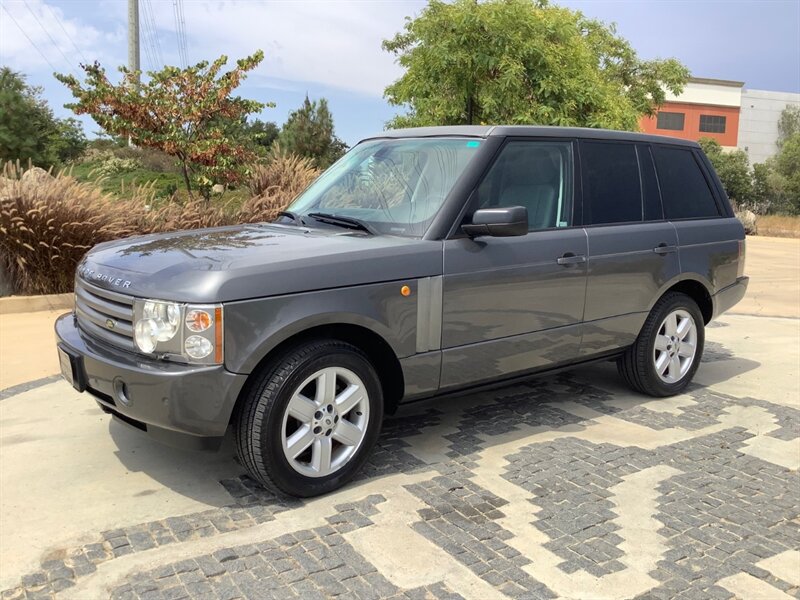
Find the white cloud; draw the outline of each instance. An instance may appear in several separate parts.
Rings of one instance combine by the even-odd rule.
[[[194,62],[227,54],[232,61],[260,49],[265,50],[265,60],[249,77],[250,85],[267,86],[280,82],[284,85],[313,83],[377,97],[381,96],[385,87],[399,76],[401,71],[394,63],[394,57],[381,49],[381,42],[403,28],[405,17],[419,11],[425,4],[424,0],[319,0],[229,1],[186,0],[184,6],[189,61]],[[118,1],[49,3],[42,0],[0,0],[0,62],[27,73],[40,76],[53,71],[78,71],[78,62],[99,60],[110,71],[127,62],[126,3]],[[140,0],[141,66],[145,71],[153,66],[147,15],[152,9],[162,62],[179,65],[173,0]]]
[[[258,49],[264,49],[267,58],[249,78],[256,84],[267,78],[301,82],[313,82],[380,97],[386,85],[398,77],[400,72],[392,56],[381,49],[382,40],[391,36],[402,28],[405,16],[417,11],[423,6],[424,2],[342,1],[315,0],[262,2],[244,1],[212,2],[186,2],[185,15],[190,60],[213,57],[223,53],[234,59],[247,55]],[[171,48],[175,47],[174,19],[171,2],[153,3],[162,40],[165,36]]]
[[[196,0],[183,0],[190,63],[227,54],[231,62],[262,48],[266,59],[248,76],[248,85],[301,92],[308,88],[335,88],[379,99],[387,85],[399,77],[401,72],[392,55],[382,50],[380,43],[402,29],[406,17],[415,14],[425,6],[426,0]],[[52,71],[79,73],[79,62],[98,60],[112,74],[118,65],[127,64],[127,3],[119,0],[90,1],[86,0],[0,0],[0,63],[28,74],[33,82],[49,82]],[[143,71],[161,67],[160,63],[153,64],[149,15],[152,10],[162,63],[180,64],[172,0],[140,0],[141,64]]]
[[[119,29],[108,32],[101,31],[79,19],[66,15],[60,7],[47,4],[40,0],[16,1],[3,0],[0,9],[0,62],[14,69],[28,73],[40,71],[78,72],[78,65],[85,60],[91,61],[101,54],[108,56],[111,48],[114,60],[119,60],[113,49],[120,47],[122,33]]]

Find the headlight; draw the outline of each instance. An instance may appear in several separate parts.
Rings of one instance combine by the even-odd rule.
[[[166,342],[174,338],[177,332],[181,316],[181,306],[175,303],[148,300],[144,302],[142,309],[142,321],[137,323],[137,331],[138,333],[140,324],[147,324],[141,329],[147,333],[149,339],[150,334],[154,335],[156,342]],[[146,345],[149,346],[151,342],[148,338]],[[141,350],[145,348],[140,345]]]
[[[154,300],[135,300],[134,305],[134,341],[137,349],[146,354],[154,354],[164,359],[203,364],[219,364],[223,362],[222,305],[190,305]]]

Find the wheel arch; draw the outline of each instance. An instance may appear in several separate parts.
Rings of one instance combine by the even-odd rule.
[[[231,412],[229,423],[233,420],[237,408],[262,371],[266,369],[290,348],[315,340],[324,339],[334,339],[351,344],[364,352],[377,371],[382,388],[385,414],[390,414],[394,412],[403,396],[405,383],[401,364],[393,348],[383,336],[366,326],[350,322],[338,322],[312,325],[287,335],[280,341],[268,349],[252,368]]]
[[[687,275],[672,281],[665,285],[658,296],[653,302],[649,308],[650,311],[656,303],[666,294],[670,292],[680,292],[692,298],[697,304],[703,316],[704,324],[708,324],[712,320],[714,312],[714,302],[710,287],[707,282],[698,277]]]

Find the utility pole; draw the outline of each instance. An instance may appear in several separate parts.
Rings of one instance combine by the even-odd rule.
[[[140,67],[140,51],[139,18],[139,0],[128,0],[128,68],[132,71],[139,71]]]
[[[132,72],[138,73],[140,69],[140,40],[139,17],[139,0],[128,0],[128,69]],[[127,143],[130,147],[134,146],[130,135]],[[139,77],[137,73],[136,78],[138,83]]]

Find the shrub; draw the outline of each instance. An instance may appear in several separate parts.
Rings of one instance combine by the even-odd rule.
[[[235,224],[240,221],[237,214],[226,211],[224,207],[214,206],[203,200],[191,200],[185,203],[168,202],[147,212],[137,225],[139,230],[145,233],[151,233],[222,226]]]
[[[135,225],[137,212],[143,212],[144,203],[131,200],[121,206],[94,186],[79,182],[65,173],[44,177],[23,177],[25,170],[17,163],[5,163],[2,172],[4,178],[0,192],[0,267],[9,277],[14,293],[31,294],[68,292],[72,289],[74,269],[85,252],[97,243],[131,235],[137,232]]]
[[[274,194],[275,189],[281,190],[283,194],[296,196],[304,190],[320,173],[311,159],[287,152],[276,142],[270,150],[265,162],[258,164],[251,168],[251,174],[248,182],[248,186],[253,197]]]
[[[121,173],[130,172],[140,168],[142,164],[135,158],[119,158],[115,156],[105,157],[95,169],[95,173],[101,177],[105,177]]]
[[[5,273],[15,294],[65,293],[72,290],[75,268],[87,250],[99,243],[133,235],[268,221],[272,221],[318,173],[306,160],[279,154],[263,172],[263,181],[269,182],[260,194],[246,201],[239,211],[203,200],[181,203],[158,200],[154,183],[139,186],[132,184],[125,185],[123,201],[101,190],[102,180],[80,183],[67,172],[52,174],[36,167],[24,169],[17,163],[5,163],[0,180],[0,271]]]

